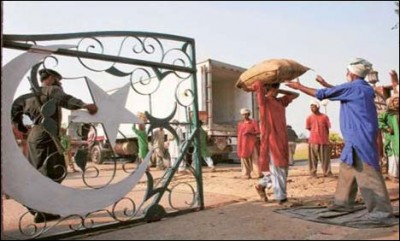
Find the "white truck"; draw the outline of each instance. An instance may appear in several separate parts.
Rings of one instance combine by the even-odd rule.
[[[241,116],[239,112],[241,108],[249,108],[252,112],[252,117],[258,120],[258,113],[259,113],[254,94],[245,92],[235,87],[236,82],[240,75],[247,69],[218,61],[209,59],[208,60],[197,63],[198,96],[199,106],[199,115],[204,124],[204,128],[207,132],[210,139],[209,148],[215,162],[226,160],[237,160],[236,148],[237,138],[237,123],[241,120]]]

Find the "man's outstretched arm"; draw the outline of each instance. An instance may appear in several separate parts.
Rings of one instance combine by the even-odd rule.
[[[298,90],[304,93],[313,97],[317,96],[316,95],[316,89],[310,88],[303,85],[298,80],[296,81],[292,81],[286,82],[286,86],[290,87],[290,88]]]

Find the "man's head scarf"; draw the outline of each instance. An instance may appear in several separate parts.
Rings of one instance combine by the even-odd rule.
[[[246,114],[250,114],[250,110],[247,108],[243,108],[240,110],[240,114],[242,115]]]
[[[372,69],[372,64],[368,61],[364,59],[360,58],[354,58],[350,63],[347,68],[350,72],[362,78],[364,78],[369,74]]]
[[[320,108],[320,105],[318,101],[316,100],[311,100],[310,103],[310,105],[314,105],[318,107],[316,108]]]

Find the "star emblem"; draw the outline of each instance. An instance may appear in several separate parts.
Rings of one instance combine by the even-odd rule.
[[[118,132],[119,126],[122,123],[132,124],[135,123],[144,123],[139,118],[125,107],[130,87],[129,83],[124,86],[117,91],[112,94],[108,94],[91,80],[87,79],[87,83],[95,104],[98,106],[98,111],[95,115],[91,115],[85,110],[77,110],[71,112],[71,120],[74,122],[99,123],[102,123],[106,135],[111,145],[112,145],[114,148]]]

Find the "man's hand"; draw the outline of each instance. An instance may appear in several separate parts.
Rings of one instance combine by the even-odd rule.
[[[397,74],[395,70],[391,70],[389,73],[389,75],[392,77],[394,77],[398,78],[397,75]]]
[[[398,76],[397,72],[395,70],[391,70],[389,73],[390,77],[391,77],[391,81],[393,86],[393,88],[395,91],[396,94],[396,90],[394,89],[398,88],[399,83]],[[398,92],[398,89],[397,90]]]
[[[303,85],[301,84],[298,78],[297,77],[296,81],[285,81],[286,86],[290,87],[290,88],[298,90],[304,93],[313,97],[317,96],[316,95],[316,89],[311,88]],[[296,98],[299,95],[295,95]]]
[[[97,113],[98,109],[96,105],[94,104],[87,104],[85,107],[91,115],[93,115]]]
[[[298,89],[302,86],[298,78],[297,77],[296,81],[287,81],[286,80],[285,85],[293,89],[299,90]]]
[[[243,84],[239,87],[241,88],[245,91],[248,92],[250,92],[255,91],[253,89],[249,87],[244,84]]]
[[[327,83],[323,77],[319,75],[318,74],[315,80],[320,84],[323,86],[325,86]]]
[[[241,87],[245,92],[250,92],[250,89],[248,88],[244,85]]]
[[[333,87],[333,86],[326,82],[326,81],[322,76],[318,75],[317,76],[315,80],[324,87],[328,88]]]

